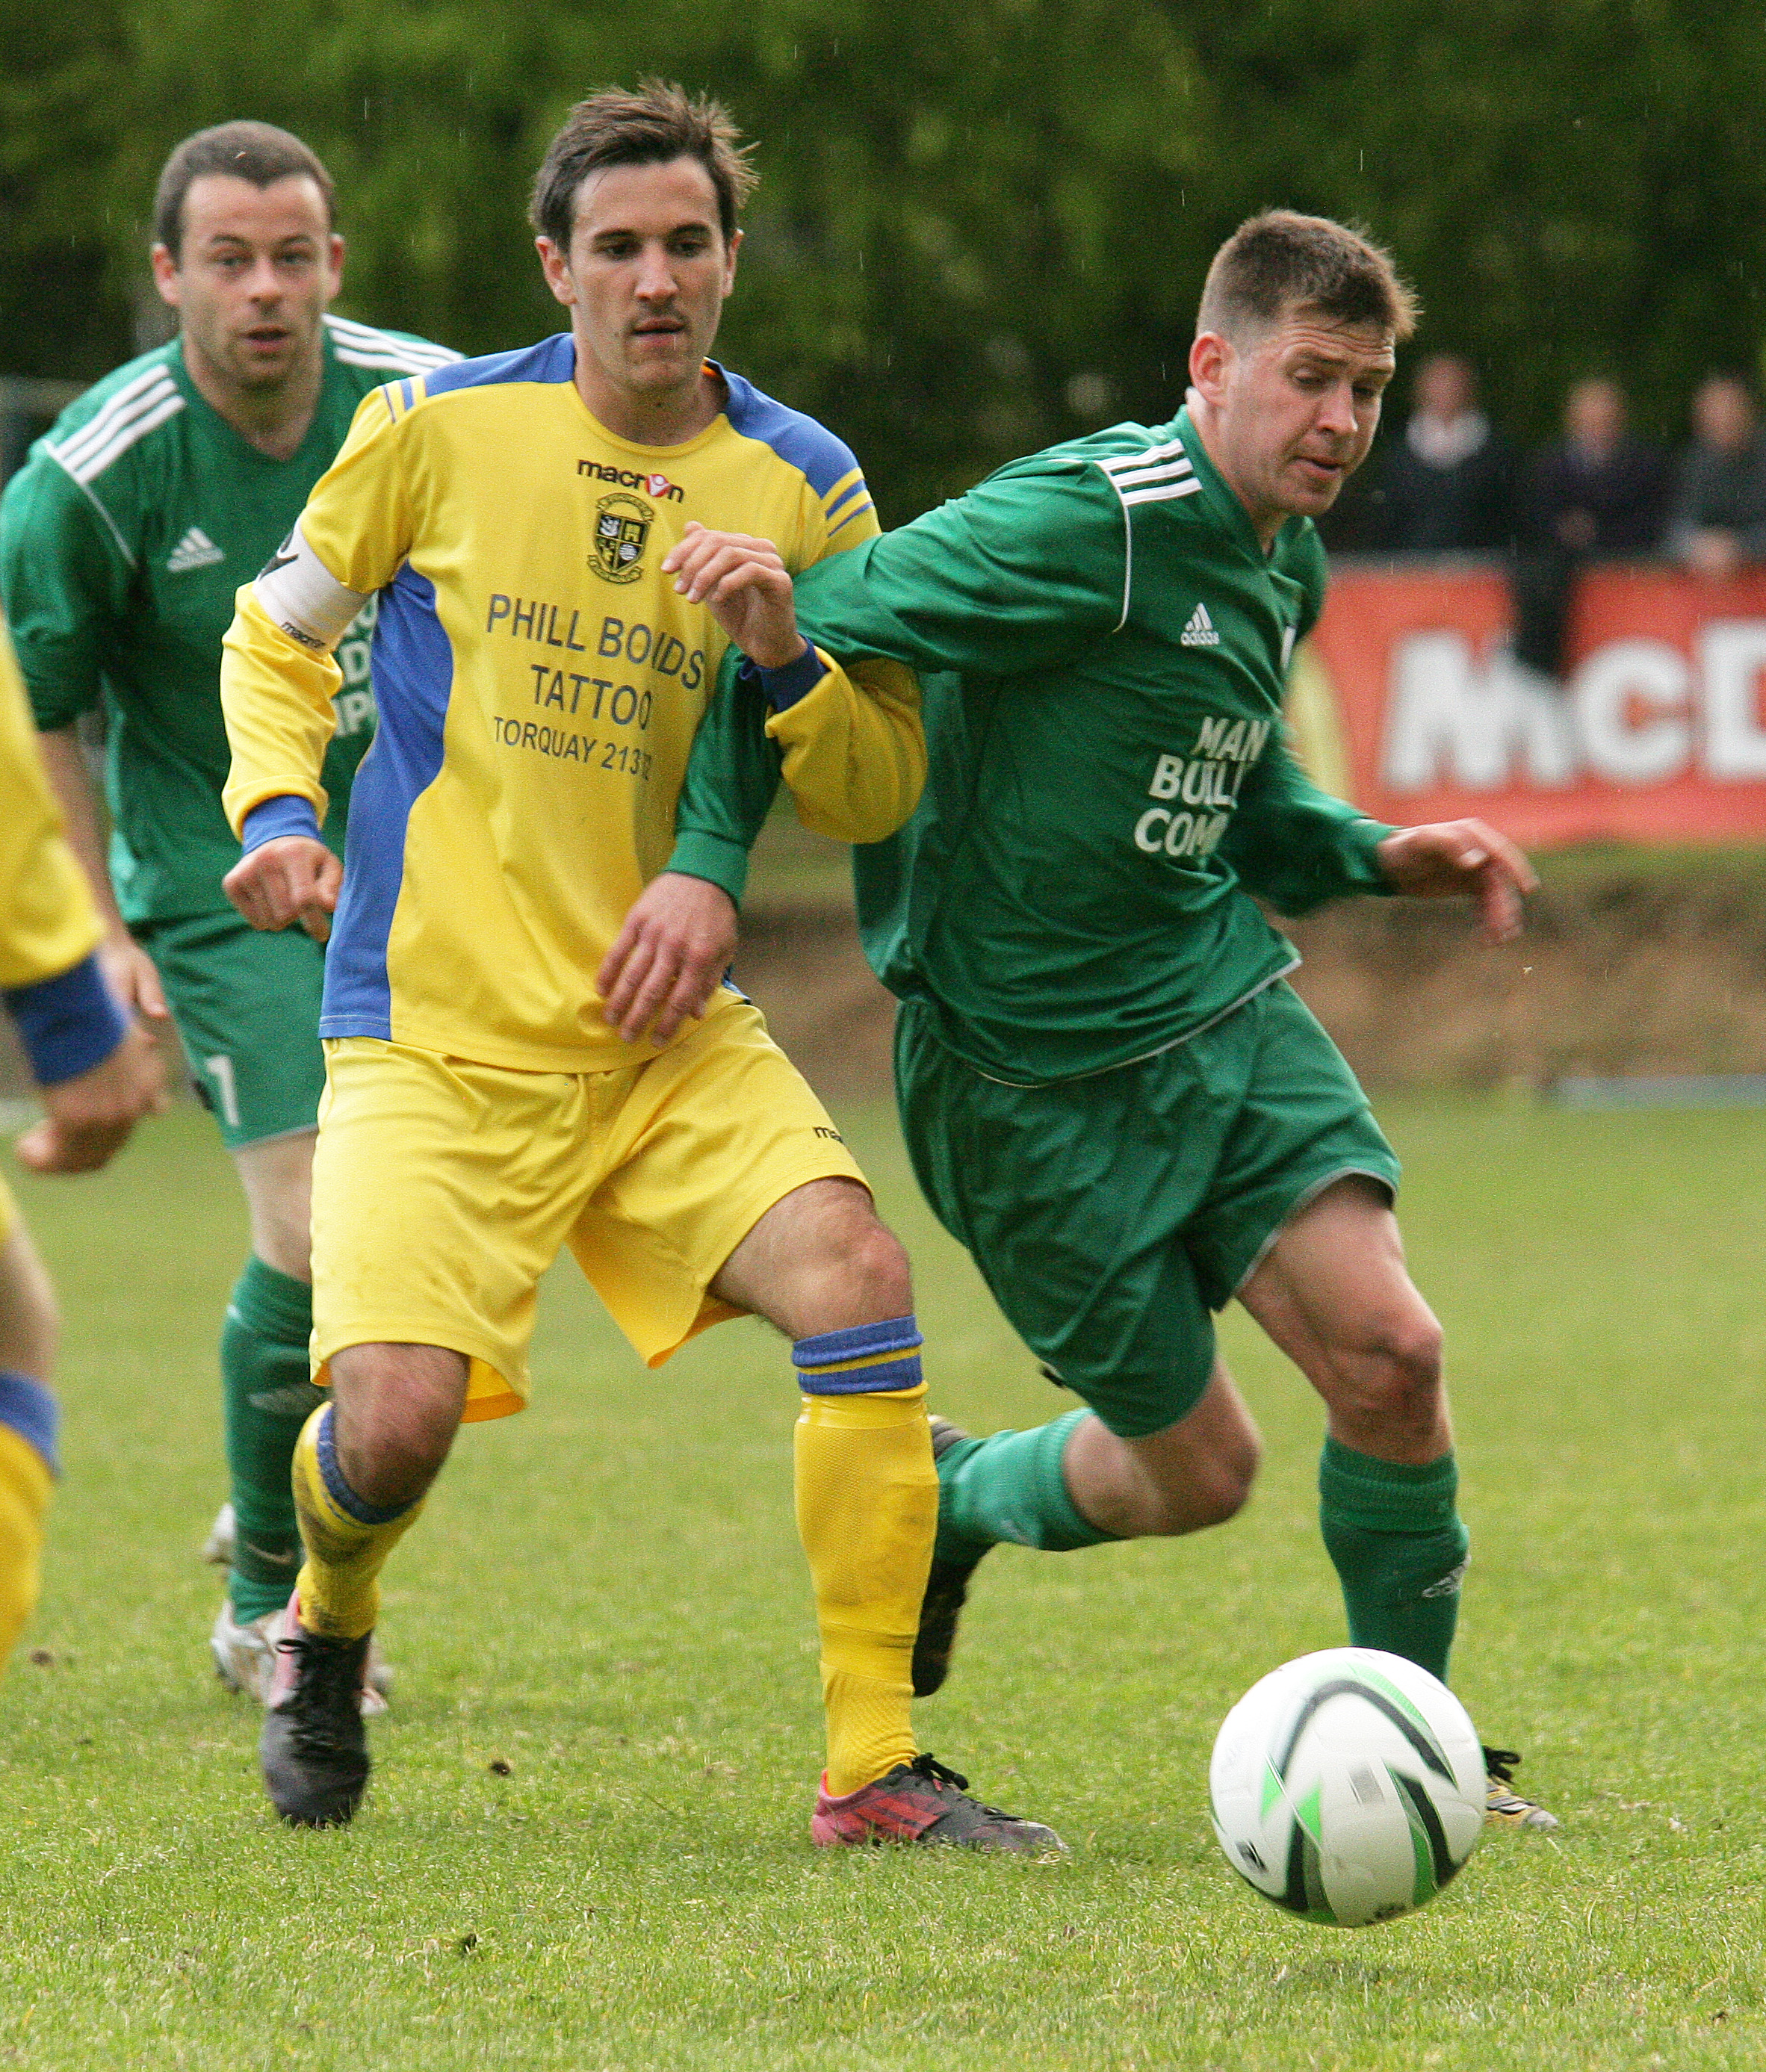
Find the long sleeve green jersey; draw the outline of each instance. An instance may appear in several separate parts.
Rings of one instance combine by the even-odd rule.
[[[233,615],[235,592],[270,561],[342,444],[361,398],[389,380],[432,371],[459,356],[422,339],[329,316],[324,319],[324,375],[313,421],[295,454],[279,461],[253,447],[194,388],[176,339],[118,368],[72,403],[34,448],[0,500],[0,586],[36,722],[44,730],[64,727],[101,701],[106,720],[107,795],[113,824],[111,874],[123,917],[137,924],[230,911],[220,882],[240,854],[220,805],[230,758],[218,693],[222,640]],[[344,679],[324,779],[334,805],[325,837],[341,850],[351,780],[373,735],[374,711],[369,664],[373,600],[338,649]]]
[[[1283,738],[1280,705],[1292,647],[1318,618],[1327,579],[1323,551],[1310,520],[1289,520],[1267,554],[1185,413],[1160,428],[1126,424],[1009,465],[965,495],[799,578],[798,621],[809,638],[839,657],[892,656],[922,672],[929,770],[920,807],[899,833],[854,853],[861,933],[873,968],[898,997],[924,1003],[946,1046],[987,1076],[1013,1083],[1050,1083],[1110,1069],[1181,1042],[1292,968],[1298,956],[1248,894],[1295,914],[1345,893],[1388,890],[1374,849],[1390,831],[1315,787],[1294,763]],[[698,745],[678,814],[675,865],[740,889],[732,860],[746,851],[776,779],[752,691],[731,671]]]

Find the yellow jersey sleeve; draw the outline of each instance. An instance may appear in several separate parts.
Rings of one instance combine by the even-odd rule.
[[[3,623],[0,623],[0,796],[6,803],[0,818],[0,988],[9,989],[37,985],[72,970],[97,946],[103,931],[86,879],[64,837],[62,816],[45,774],[23,686]]]
[[[419,379],[373,392],[359,406],[344,447],[315,487],[296,527],[265,571],[236,594],[236,615],[224,639],[220,690],[233,758],[222,804],[236,834],[254,807],[274,796],[298,796],[308,801],[322,824],[328,800],[319,778],[336,721],[334,699],[343,683],[332,651],[368,599],[396,575],[410,549],[414,521],[399,450],[398,425],[423,385]]]
[[[926,775],[927,756],[917,678],[908,666],[890,659],[868,659],[843,664],[818,648],[827,672],[805,696],[768,719],[767,731],[781,749],[784,775],[801,821],[814,831],[854,845],[882,841],[907,821],[919,801]],[[805,553],[795,565],[804,568],[874,537],[881,529],[862,475],[855,467],[821,497],[806,497]]]

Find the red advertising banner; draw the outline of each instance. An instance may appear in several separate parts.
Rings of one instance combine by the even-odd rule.
[[[1422,564],[1344,565],[1334,572],[1325,614],[1296,664],[1291,716],[1301,752],[1316,777],[1378,819],[1403,824],[1478,814],[1528,846],[1549,847],[1596,839],[1677,843],[1766,839],[1766,572],[1717,585],[1657,566],[1602,566],[1583,574],[1571,611],[1566,676],[1559,686],[1516,668],[1508,656],[1510,599],[1500,567]]]

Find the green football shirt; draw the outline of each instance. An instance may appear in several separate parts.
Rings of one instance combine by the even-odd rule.
[[[926,791],[911,822],[890,841],[854,852],[860,928],[874,968],[897,996],[925,1004],[942,1043],[981,1072],[1009,1083],[1044,1083],[1111,1069],[1184,1040],[1295,965],[1298,956],[1247,894],[1295,914],[1344,893],[1387,890],[1374,847],[1390,831],[1315,788],[1295,764],[1284,741],[1280,706],[1292,647],[1318,618],[1327,579],[1323,551],[1310,520],[1290,520],[1266,555],[1243,507],[1213,467],[1186,412],[1163,427],[1123,425],[1009,465],[968,494],[797,579],[798,620],[808,637],[839,656],[891,656],[922,672],[929,760]],[[701,736],[679,809],[675,866],[739,890],[735,861],[751,839],[777,765],[757,746],[754,694],[731,673]]]
[[[360,400],[377,385],[452,361],[459,356],[421,339],[330,316],[324,319],[324,378],[315,419],[296,454],[280,462],[254,449],[194,388],[176,340],[124,365],[76,400],[37,443],[0,500],[0,590],[39,729],[64,728],[101,701],[107,721],[107,792],[113,822],[111,872],[122,915],[134,925],[229,911],[220,881],[241,853],[220,805],[230,758],[217,688],[223,636],[233,616],[235,589],[257,575],[294,524],[314,485],[341,446]],[[323,779],[331,800],[325,837],[341,852],[352,777],[373,735],[374,710],[369,668],[373,600],[337,651],[345,678]]]

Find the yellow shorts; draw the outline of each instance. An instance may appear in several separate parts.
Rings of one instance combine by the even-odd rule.
[[[0,1245],[3,1245],[10,1237],[19,1219],[16,1201],[4,1178],[0,1177]]]
[[[741,1314],[708,1294],[709,1285],[743,1238],[780,1198],[814,1179],[864,1178],[821,1104],[745,999],[725,993],[703,1022],[660,1056],[631,1067],[587,1075],[508,1070],[369,1038],[330,1039],[313,1178],[314,1359],[319,1381],[331,1355],[356,1343],[405,1342],[446,1346],[471,1359],[467,1420],[495,1418],[523,1408],[529,1391],[527,1357],[539,1280],[566,1244],[619,1326],[647,1363],[655,1367],[707,1325]]]

